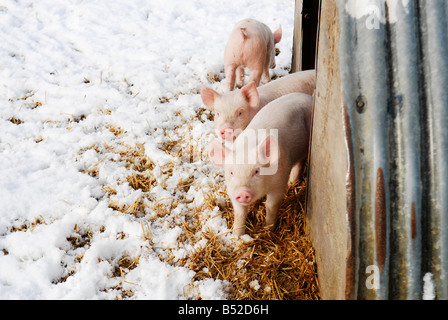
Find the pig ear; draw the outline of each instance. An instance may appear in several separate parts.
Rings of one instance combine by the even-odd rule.
[[[245,28],[240,28],[241,33],[244,41],[245,40],[248,38],[247,29]]]
[[[279,43],[282,37],[282,31],[281,24],[280,26],[274,33],[274,44]]]
[[[228,151],[228,148],[226,147],[220,142],[216,140],[212,140],[209,144],[208,151],[209,157],[212,162],[216,165],[219,166],[223,166],[224,164],[225,156]]]
[[[248,103],[250,107],[257,107],[259,104],[259,94],[256,87],[255,82],[251,81],[250,83],[245,86],[241,89],[241,93]]]
[[[261,157],[264,163],[262,164],[270,164],[278,160],[279,156],[279,149],[277,141],[274,137],[273,135],[270,135],[258,145],[258,153]]]
[[[203,102],[207,109],[212,110],[214,109],[215,100],[220,96],[217,92],[212,89],[205,87],[207,86],[202,85],[201,92],[201,97]]]

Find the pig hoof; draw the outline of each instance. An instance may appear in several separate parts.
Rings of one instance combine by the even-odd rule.
[[[239,227],[241,228],[234,229],[232,233],[234,237],[240,238],[245,235],[245,227]]]
[[[275,222],[274,224],[266,225],[266,229],[272,232],[274,232],[277,226]]]

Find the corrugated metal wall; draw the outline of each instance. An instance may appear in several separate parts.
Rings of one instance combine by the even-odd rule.
[[[336,0],[340,43],[334,50],[338,50],[343,111],[340,116],[345,118],[347,146],[347,188],[351,188],[347,194],[347,226],[350,238],[347,251],[346,298],[369,299],[421,299],[423,294],[423,277],[428,273],[432,273],[436,299],[448,299],[448,71],[448,0]],[[310,158],[310,182],[318,166],[312,159],[319,151],[312,148]],[[379,285],[369,281],[369,271],[373,273],[379,271]],[[317,99],[315,108],[332,108],[324,100]],[[314,123],[328,120],[316,118],[316,109]],[[313,132],[312,145],[318,135]],[[325,60],[320,67],[325,68]],[[318,83],[320,70],[318,65]]]

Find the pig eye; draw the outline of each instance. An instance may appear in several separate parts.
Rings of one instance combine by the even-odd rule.
[[[238,117],[239,116],[240,118],[243,114],[243,111],[239,111]]]
[[[220,113],[218,112],[216,112],[215,116],[219,117],[220,115]]]
[[[234,175],[233,171],[230,171],[230,175],[233,176]]]
[[[254,174],[254,175],[259,176],[260,174],[260,170],[259,168],[255,169]]]

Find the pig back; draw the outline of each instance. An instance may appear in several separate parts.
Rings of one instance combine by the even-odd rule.
[[[245,65],[253,60],[257,60],[261,56],[265,56],[267,51],[268,46],[273,47],[274,43],[272,31],[264,24],[253,19],[245,19],[238,22],[232,31],[225,48],[224,57],[225,61],[229,62],[231,61],[237,65]],[[244,30],[244,34],[243,36],[242,30]]]
[[[290,93],[279,98],[269,103],[257,113],[241,136],[255,132],[260,132],[259,129],[265,129],[268,131],[274,129],[278,129],[278,142],[280,150],[280,161],[286,161],[292,165],[304,159],[308,153],[308,149],[310,133],[310,128],[313,100],[312,96],[302,93]],[[256,143],[260,143],[266,136],[258,134]]]
[[[315,70],[306,70],[289,74],[261,86],[258,89],[260,97],[260,106],[265,105],[270,102],[280,97],[290,93],[295,93],[295,92],[308,94],[309,95],[313,95],[315,87],[315,77],[316,73]]]

